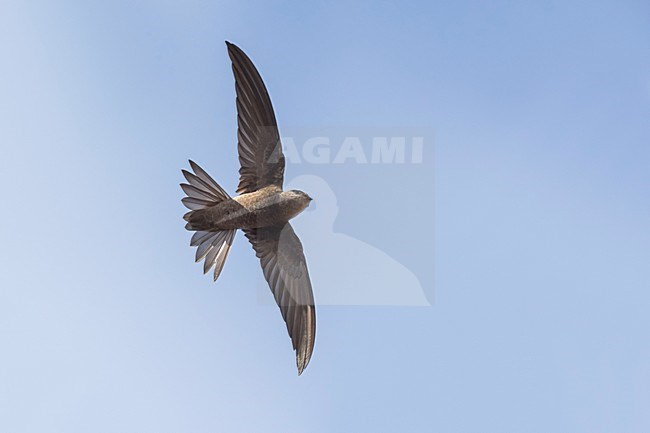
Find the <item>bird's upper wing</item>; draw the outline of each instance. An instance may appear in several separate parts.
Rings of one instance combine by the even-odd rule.
[[[261,263],[264,275],[279,306],[295,351],[298,372],[300,375],[309,362],[314,347],[315,337],[315,310],[313,293],[301,242],[293,230],[290,224],[285,225],[253,229],[244,229],[245,234],[251,243]]]
[[[237,190],[238,195],[255,191],[265,186],[276,185],[281,188],[283,182],[285,162],[274,112],[267,90],[256,68],[246,54],[240,48],[226,41],[235,79],[236,89],[236,101],[238,117],[238,150],[240,165],[240,180]]]

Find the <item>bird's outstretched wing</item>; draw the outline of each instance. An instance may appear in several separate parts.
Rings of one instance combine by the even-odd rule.
[[[238,150],[240,165],[240,180],[237,190],[238,194],[249,193],[270,185],[275,185],[282,188],[284,174],[285,160],[282,150],[278,129],[271,101],[265,86],[256,68],[246,54],[234,44],[226,42],[235,79],[237,97],[236,101],[238,117]]]
[[[280,309],[295,351],[298,372],[300,375],[309,362],[313,351],[315,339],[315,311],[313,293],[301,242],[293,230],[290,224],[286,225],[244,230],[246,236],[251,243],[261,263],[264,275]]]

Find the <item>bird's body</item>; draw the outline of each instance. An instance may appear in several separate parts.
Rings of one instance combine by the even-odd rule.
[[[240,165],[240,180],[237,190],[238,196],[232,198],[199,166],[190,160],[191,171],[182,171],[188,183],[180,184],[186,195],[181,201],[191,211],[185,214],[186,228],[194,232],[190,244],[197,247],[195,261],[204,260],[204,274],[214,268],[214,281],[219,277],[237,230],[242,229],[260,261],[264,276],[280,309],[295,351],[298,373],[301,374],[311,359],[315,340],[315,307],[311,284],[301,242],[288,221],[304,210],[312,199],[304,192],[293,190],[284,192],[283,185],[285,163],[274,113],[265,85],[250,59],[236,46],[227,42],[235,80],[238,126],[238,150]]]
[[[240,195],[204,209],[197,210],[189,214],[187,228],[191,230],[201,230],[205,231],[260,228],[274,226],[286,223],[305,209],[311,199],[305,194],[299,191],[283,191],[275,186],[269,186],[256,191]]]

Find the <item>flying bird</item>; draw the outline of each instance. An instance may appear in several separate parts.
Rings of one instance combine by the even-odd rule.
[[[269,95],[259,73],[247,55],[234,44],[226,42],[235,80],[238,132],[238,154],[241,167],[237,196],[231,197],[195,162],[189,161],[191,171],[181,170],[187,182],[180,185],[186,195],[181,201],[190,211],[184,215],[187,230],[194,231],[190,244],[196,247],[196,262],[204,260],[204,274],[213,269],[214,282],[219,277],[237,230],[242,229],[260,261],[263,272],[284,320],[296,355],[296,362],[299,376],[309,363],[314,348],[316,319],[313,293],[302,245],[288,221],[306,209],[312,199],[304,192],[296,190],[284,191],[283,186],[285,163],[277,124]]]

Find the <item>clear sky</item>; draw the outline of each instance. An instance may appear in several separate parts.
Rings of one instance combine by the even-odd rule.
[[[0,348],[0,432],[478,432],[650,432],[650,43],[650,6],[645,1],[456,2],[120,1],[4,1],[0,5]],[[237,183],[235,94],[224,40],[238,44],[253,58],[269,88],[283,136],[330,136],[333,155],[342,147],[340,137],[358,135],[370,161],[369,136],[424,136],[421,163],[289,162],[286,179],[302,187],[325,185],[313,208],[295,220],[314,276],[315,298],[328,299],[328,264],[369,293],[381,282],[398,290],[404,274],[431,306],[326,305],[318,309],[316,348],[309,368],[298,378],[285,327],[262,282],[260,265],[240,232],[216,285],[195,264],[184,225],[180,171],[192,157],[233,194]],[[328,221],[328,237],[314,236],[316,221]],[[334,242],[348,246],[332,256]]]

